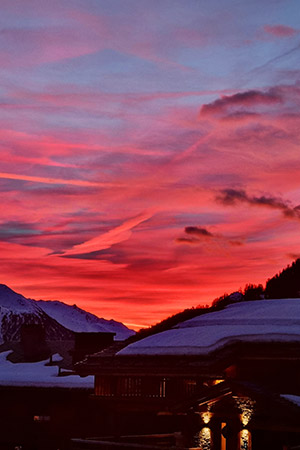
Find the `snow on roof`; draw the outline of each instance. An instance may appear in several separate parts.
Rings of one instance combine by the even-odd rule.
[[[295,404],[300,407],[300,396],[293,395],[287,394],[283,394],[280,396],[291,402]]]
[[[237,303],[230,305],[223,310],[202,315],[181,323],[169,330],[153,335],[129,345],[120,351],[118,355],[167,355],[206,354],[231,342],[247,341],[254,342],[300,342],[300,299],[277,299],[275,300],[261,300]]]
[[[49,360],[31,363],[13,363],[6,359],[8,354],[12,351],[8,351],[0,353],[0,386],[17,386],[52,387],[75,388],[93,388],[94,380],[94,376],[89,376],[82,378],[77,375],[58,376],[58,366],[44,366]],[[54,358],[57,362],[59,358],[55,354]]]

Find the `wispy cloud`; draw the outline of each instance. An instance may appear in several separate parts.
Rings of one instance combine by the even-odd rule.
[[[276,37],[283,38],[290,37],[296,35],[299,31],[292,27],[284,25],[279,24],[277,25],[265,25],[263,30],[267,33],[272,35]]]
[[[180,309],[207,302],[248,282],[259,283],[288,263],[290,255],[299,253],[300,243],[299,225],[300,133],[299,36],[295,23],[298,12],[297,2],[268,1],[268,8],[261,8],[261,1],[198,2],[133,0],[85,1],[53,0],[49,2],[34,0],[2,0],[0,20],[1,106],[0,129],[0,197],[2,217],[0,229],[0,278],[29,297],[62,299],[97,313],[132,323],[151,324]]]
[[[300,48],[300,44],[297,44],[288,50],[283,52],[272,58],[271,58],[264,63],[259,66],[256,67],[250,71],[249,70],[249,74],[253,74],[251,75],[257,74],[275,63],[279,62],[286,59],[289,56],[299,52]]]
[[[147,220],[153,216],[153,212],[145,212],[133,218],[129,219],[118,226],[109,231],[87,241],[80,244],[74,246],[72,249],[65,251],[63,255],[67,256],[94,252],[109,248],[113,245],[121,242],[128,239],[131,235],[132,229],[136,227],[143,222]]]
[[[114,187],[117,185],[110,183],[92,182],[83,180],[61,179],[45,177],[27,175],[21,174],[17,174],[0,172],[0,178],[7,179],[25,181],[36,183],[46,184],[63,185],[72,185],[82,187],[99,187],[103,188]]]

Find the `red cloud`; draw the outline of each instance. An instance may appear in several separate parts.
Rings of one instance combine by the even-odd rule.
[[[266,25],[265,24],[264,29],[265,32],[277,37],[288,37],[293,36],[299,32],[295,29],[291,27],[283,25]]]
[[[299,221],[284,221],[287,210],[275,199],[290,198],[293,205],[300,203],[298,192],[300,171],[299,158],[299,87],[280,85],[264,91],[250,91],[232,95],[228,92],[214,93],[221,98],[214,109],[224,111],[223,119],[209,128],[197,122],[195,116],[196,107],[176,105],[173,94],[163,93],[127,96],[116,94],[113,99],[126,113],[127,126],[118,133],[107,130],[73,128],[43,129],[38,133],[14,113],[8,127],[3,118],[1,125],[2,149],[6,151],[0,176],[1,198],[5,220],[12,225],[18,221],[26,229],[27,223],[40,233],[9,235],[9,242],[0,242],[0,276],[4,282],[27,296],[37,298],[56,298],[82,307],[104,316],[139,325],[154,323],[176,311],[201,303],[209,303],[212,299],[249,282],[260,283],[288,262],[285,255],[300,246]],[[38,95],[21,100],[33,106],[37,103],[46,111],[66,112],[68,108],[97,113],[97,105],[104,103],[109,106],[109,97],[95,96],[95,106],[90,95],[71,96],[53,88],[45,97]],[[216,190],[234,196],[245,185],[248,192],[270,192],[268,198],[249,196],[233,208],[214,201]],[[146,221],[137,211],[152,211],[156,208],[160,211]],[[139,108],[148,98],[146,110],[131,108],[129,103],[135,101]],[[208,229],[192,226],[181,234],[186,224],[207,224]],[[270,105],[261,111],[247,111],[255,105]],[[94,255],[78,257],[81,252],[98,252]],[[268,206],[257,210],[256,204]]]
[[[87,241],[77,245],[63,254],[68,255],[76,255],[82,253],[87,253],[97,251],[108,248],[113,245],[128,239],[131,234],[131,230],[141,223],[149,219],[152,215],[152,213],[147,212],[139,215],[139,216],[129,219],[117,227],[105,233],[95,237]]]

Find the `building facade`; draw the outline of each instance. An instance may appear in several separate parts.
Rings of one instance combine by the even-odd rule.
[[[140,439],[140,445],[157,445],[166,448],[171,447],[208,450],[279,450],[296,449],[300,441],[300,299],[287,300],[267,300],[237,304],[218,312],[204,315],[181,324],[174,328],[134,343],[113,355],[107,356],[103,353],[90,356],[76,367],[81,376],[93,374],[95,378],[94,400],[102,410],[107,411],[106,422],[107,435],[111,435],[110,442],[121,447],[125,441],[134,446],[135,439]],[[78,448],[88,448],[89,442],[77,442]],[[104,447],[103,441],[98,439],[99,449]]]

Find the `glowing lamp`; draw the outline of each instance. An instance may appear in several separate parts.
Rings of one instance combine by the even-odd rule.
[[[203,422],[205,423],[203,424],[208,424],[210,422],[212,414],[208,411],[201,413],[201,417]]]
[[[255,401],[247,397],[242,398],[236,397],[235,396],[235,401],[238,408],[241,414],[240,415],[241,421],[243,426],[246,427],[250,421],[252,417],[254,410]]]

